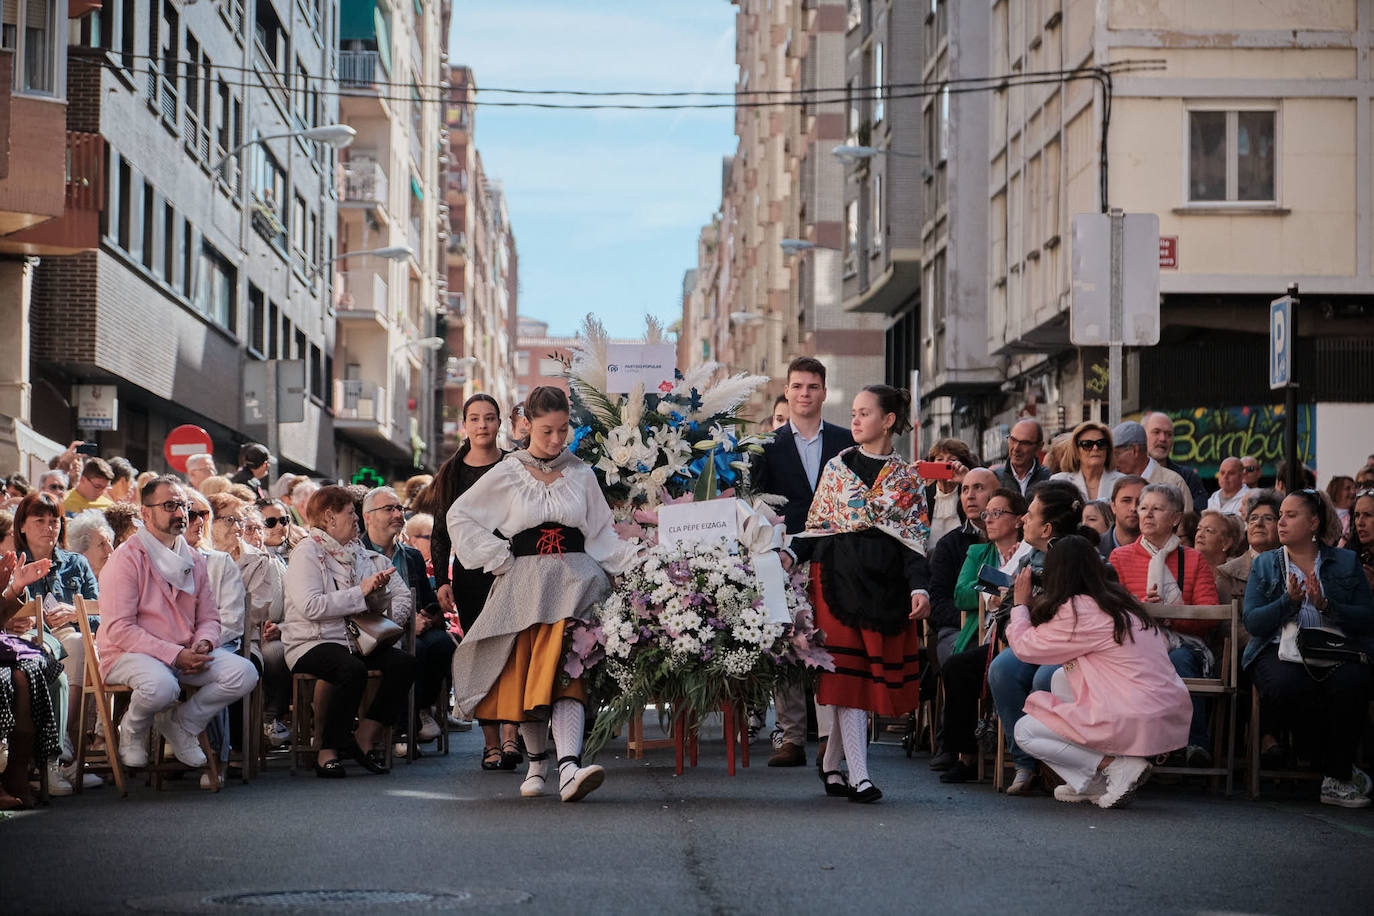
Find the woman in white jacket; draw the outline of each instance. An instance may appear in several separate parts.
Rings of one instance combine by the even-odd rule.
[[[326,486],[311,496],[306,513],[311,528],[308,536],[293,549],[286,576],[282,640],[292,672],[314,675],[334,686],[323,713],[323,728],[315,770],[320,778],[340,778],[346,775],[339,757],[347,754],[372,773],[386,773],[385,754],[379,747],[385,725],[399,721],[404,715],[408,690],[415,677],[415,659],[394,646],[380,647],[367,656],[360,654],[346,623],[351,615],[377,610],[403,626],[412,612],[410,594],[393,574],[396,570],[386,558],[361,546],[356,512],[351,495],[342,487]],[[359,707],[369,670],[381,671],[382,683],[355,731],[352,724]]]

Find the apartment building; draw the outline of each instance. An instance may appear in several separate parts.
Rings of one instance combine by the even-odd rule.
[[[701,306],[682,326],[710,356],[732,372],[745,371],[772,376],[773,382],[756,394],[748,409],[761,417],[785,386],[786,365],[797,355],[814,355],[828,366],[830,395],[825,409],[827,420],[848,422],[850,400],[861,386],[883,378],[883,317],[847,313],[843,303],[844,250],[844,166],[831,151],[845,140],[844,96],[846,13],[844,4],[736,0],[737,99],[743,104],[736,111],[737,151],[725,164],[721,209],[699,241],[695,289],[686,299]],[[757,102],[784,98],[797,104],[759,106]]]
[[[103,452],[125,454],[140,468],[164,468],[163,443],[170,428],[190,422],[210,432],[220,464],[232,468],[240,443],[251,438],[270,443],[283,468],[328,474],[335,466],[331,387],[334,328],[327,312],[335,238],[335,148],[298,134],[338,122],[337,100],[329,80],[336,71],[337,48],[320,38],[338,28],[334,4],[280,0],[191,5],[162,0],[107,0],[70,25],[70,47],[56,49],[43,66],[64,60],[67,97],[67,147],[76,154],[79,136],[98,137],[86,146],[101,149],[99,174],[70,187],[67,201],[99,210],[61,228],[75,254],[42,258],[33,271],[29,353],[33,427],[58,442],[80,437],[97,441]],[[244,379],[274,359],[305,367],[295,384],[299,416],[274,424]],[[73,385],[96,384],[115,390],[120,403],[116,429],[78,429]],[[25,54],[39,32],[24,26]],[[23,68],[40,66],[32,55]]]
[[[442,338],[438,336],[443,256],[440,233],[442,91],[439,82],[448,15],[436,0],[402,4],[375,3],[371,0],[340,0],[339,116],[359,133],[345,155],[338,227],[338,282],[334,305],[338,327],[335,425],[338,433],[340,473],[347,475],[366,465],[388,476],[400,476],[412,469],[437,466],[440,444],[434,440],[434,393]],[[391,256],[349,253],[387,251]]]
[[[990,127],[988,348],[1006,361],[1010,398],[991,400],[989,415],[1004,425],[1048,402],[1065,405],[1064,415],[1048,417],[1051,427],[1071,425],[1093,407],[1093,353],[1070,347],[1067,320],[1071,299],[1071,216],[1112,207],[1160,217],[1162,341],[1154,347],[1129,352],[1123,378],[1127,409],[1163,408],[1174,414],[1179,430],[1198,429],[1192,447],[1175,449],[1175,459],[1214,468],[1228,420],[1202,423],[1203,414],[1224,412],[1242,425],[1275,401],[1267,385],[1268,303],[1296,281],[1304,295],[1297,350],[1302,401],[1316,404],[1315,424],[1337,438],[1353,427],[1367,440],[1374,379],[1374,240],[1371,235],[1370,31],[1374,10],[1369,0],[1279,0],[1262,4],[1144,4],[1107,0],[1071,3],[999,0],[991,5],[990,67],[1011,74],[1084,67],[1135,67],[1113,74],[1109,125],[1102,88],[1089,78],[994,92]],[[1259,449],[1265,437],[1239,428]],[[1351,445],[1351,460],[1369,452]]]
[[[517,402],[525,399],[533,388],[541,386],[554,386],[569,392],[569,386],[564,373],[565,362],[571,360],[576,342],[576,337],[550,336],[548,323],[525,316],[518,316],[518,338],[516,347],[515,392]]]
[[[449,84],[444,113],[447,132],[445,190],[448,235],[445,247],[446,279],[446,370],[440,395],[442,406],[442,455],[448,455],[458,448],[462,405],[475,392],[488,392],[507,410],[524,396],[517,391],[516,352],[518,333],[518,255],[515,236],[501,183],[487,176],[474,136],[477,87],[470,67],[456,66],[449,69]]]

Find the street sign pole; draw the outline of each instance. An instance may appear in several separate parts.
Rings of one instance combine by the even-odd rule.
[[[1289,314],[1288,383],[1285,388],[1285,448],[1286,470],[1285,488],[1290,494],[1301,488],[1301,479],[1297,440],[1297,383],[1295,370],[1296,366],[1297,314],[1299,306],[1298,284],[1294,283],[1288,287],[1288,296],[1291,302],[1291,310]]]
[[[1111,233],[1110,270],[1109,364],[1109,426],[1114,428],[1122,421],[1122,389],[1124,282],[1123,272],[1124,254],[1124,210],[1113,207],[1109,212]],[[1099,418],[1095,413],[1092,419],[1096,422]]]

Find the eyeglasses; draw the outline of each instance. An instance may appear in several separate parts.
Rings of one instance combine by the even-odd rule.
[[[289,525],[289,520],[284,516],[282,517],[264,517],[262,521],[263,526],[269,529],[280,525],[285,526]]]
[[[1076,442],[1076,446],[1084,450],[1101,450],[1105,451],[1108,447],[1106,439],[1081,439]]]
[[[174,514],[179,511],[185,511],[189,512],[190,507],[190,503],[186,501],[168,500],[160,503],[145,503],[144,505],[150,507],[157,507],[170,514]]]
[[[1277,516],[1270,513],[1264,513],[1260,514],[1252,514],[1248,519],[1248,523],[1273,523],[1277,521]]]
[[[404,511],[404,508],[398,503],[396,504],[389,504],[381,506],[377,506],[365,511],[370,512],[395,512],[399,513]]]
[[[1008,442],[1013,446],[1038,446],[1041,444],[1041,440],[1036,440],[1020,439],[1014,436],[1008,435]]]
[[[999,519],[1005,516],[1013,516],[1017,514],[1010,509],[988,509],[983,511],[979,514],[979,518],[985,521]]]
[[[229,517],[223,516],[215,519],[215,522],[227,524],[237,528],[243,527],[245,523],[243,519],[239,517]]]
[[[1256,464],[1249,464],[1251,465],[1242,464],[1242,470],[1245,472],[1259,471],[1259,466]]]
[[[211,514],[209,510],[188,510],[188,519],[191,521],[197,521],[205,519]]]

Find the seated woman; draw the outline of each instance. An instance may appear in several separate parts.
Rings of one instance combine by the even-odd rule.
[[[1007,795],[1028,795],[1035,784],[1037,765],[1034,756],[1024,751],[1015,741],[1015,725],[1023,715],[1026,699],[1035,690],[1048,690],[1054,668],[1019,659],[1012,648],[1004,648],[994,659],[987,669],[988,688],[1007,739],[1008,749],[1016,769],[1012,783],[1006,789]],[[1046,551],[1052,540],[1076,533],[1095,543],[1096,532],[1080,524],[1085,501],[1075,485],[1067,481],[1053,479],[1036,485],[1031,490],[1032,499],[1023,523],[1023,536],[1033,549],[1023,560],[1033,571],[1042,569]]]
[[[1224,583],[1218,571],[1223,565],[1244,551],[1244,530],[1239,516],[1223,513],[1215,509],[1206,509],[1200,515],[1194,539],[1194,547],[1206,560],[1214,575],[1219,603],[1229,603],[1232,595],[1229,580]]]
[[[1374,597],[1354,552],[1331,546],[1340,535],[1336,512],[1325,495],[1306,488],[1284,497],[1278,523],[1280,548],[1263,553],[1254,560],[1246,591],[1243,622],[1251,637],[1241,660],[1260,695],[1260,715],[1266,750],[1277,745],[1274,736],[1301,721],[1315,724],[1324,777],[1320,791],[1320,803],[1345,807],[1367,807],[1370,803],[1371,778],[1353,764],[1366,717],[1371,687],[1371,665],[1347,661],[1332,667],[1317,668],[1302,660],[1295,643],[1297,628],[1322,627],[1339,631],[1367,653],[1374,654]],[[1301,660],[1284,659],[1295,652]]]
[[[1064,451],[1059,472],[1052,475],[1051,480],[1067,481],[1076,487],[1085,502],[1101,499],[1110,499],[1115,481],[1122,475],[1114,469],[1113,444],[1111,431],[1104,425],[1095,421],[1085,421],[1077,426],[1072,433],[1072,447]]]
[[[942,667],[945,695],[943,714],[944,748],[960,755],[960,760],[939,777],[943,783],[963,783],[977,776],[974,761],[977,749],[974,732],[977,718],[977,708],[990,656],[987,641],[995,636],[989,629],[977,633],[977,615],[980,593],[977,589],[979,571],[987,564],[1010,576],[1018,571],[1022,561],[1033,549],[1022,537],[1022,521],[1028,507],[1025,499],[1018,491],[1004,488],[993,492],[982,515],[989,542],[970,547],[956,584],[954,598],[956,606],[968,616],[955,645],[956,652]],[[1000,596],[989,600],[990,610],[1000,605]]]
[[[247,593],[249,612],[249,630],[254,640],[254,661],[261,666],[261,683],[263,691],[263,729],[266,740],[274,747],[284,746],[290,739],[290,731],[282,721],[290,711],[292,680],[281,638],[281,627],[284,618],[286,561],[273,548],[285,540],[288,516],[283,504],[267,498],[257,502],[257,517],[263,525],[263,541],[259,549],[241,537],[237,547],[225,542],[238,567]],[[218,505],[220,500],[234,498],[221,494],[211,498],[212,507]]]
[[[1044,665],[1063,665],[1052,676],[1051,690],[1032,693],[1015,730],[1018,745],[1053,768],[1066,782],[1055,789],[1055,799],[1067,802],[1093,802],[1103,808],[1123,807],[1149,775],[1149,757],[1172,750],[1186,739],[1191,713],[1188,692],[1168,658],[1167,643],[1155,623],[1125,589],[1111,581],[1092,544],[1082,537],[1070,536],[1058,539],[1046,554],[1043,593],[1031,600],[1031,572],[1025,569],[1017,577],[1007,639],[1019,658]]]
[[[67,548],[71,551],[81,554],[87,561],[94,576],[98,579],[100,573],[114,548],[114,533],[103,512],[97,509],[89,509],[75,515],[68,523],[67,540]]]
[[[1248,501],[1249,507],[1245,519],[1245,539],[1243,552],[1222,564],[1215,572],[1219,595],[1224,585],[1231,595],[1243,598],[1254,558],[1263,553],[1279,547],[1277,523],[1282,498],[1272,490],[1263,490],[1256,493]]]
[[[41,652],[30,643],[10,634],[8,626],[23,606],[23,592],[48,573],[52,561],[43,559],[20,567],[15,552],[7,551],[0,558],[0,628],[0,689],[0,740],[7,741],[8,757],[0,781],[0,812],[30,808],[35,800],[29,784],[29,772],[34,759],[55,760],[61,751],[60,729],[52,699],[52,692],[62,675],[62,667],[55,659]]]
[[[1216,605],[1218,601],[1214,577],[1204,557],[1195,549],[1182,544],[1174,531],[1183,512],[1182,496],[1176,488],[1166,484],[1150,484],[1143,489],[1138,506],[1140,537],[1132,544],[1119,547],[1111,553],[1110,562],[1122,584],[1135,598],[1148,604],[1183,605]],[[1181,677],[1206,677],[1212,670],[1216,660],[1207,641],[1218,631],[1215,621],[1166,621],[1165,632],[1170,644],[1169,657]],[[1206,704],[1200,697],[1194,697],[1192,729],[1184,750],[1184,763],[1191,767],[1206,767],[1212,764]]]
[[[24,497],[17,509],[15,519],[15,546],[23,563],[50,559],[51,565],[46,575],[28,587],[23,596],[24,600],[38,600],[42,605],[46,632],[45,642],[51,654],[62,661],[64,682],[55,702],[63,732],[63,759],[73,757],[80,724],[75,713],[79,706],[85,671],[85,647],[76,618],[75,603],[77,595],[93,603],[98,597],[98,584],[83,555],[62,549],[66,534],[66,519],[62,509],[50,494],[36,492]],[[70,767],[65,773],[59,771],[57,759],[50,761],[49,787],[52,794],[63,795],[72,791],[70,782],[76,775]],[[84,778],[86,787],[100,786],[100,778],[89,773]]]
[[[311,526],[309,536],[293,548],[285,579],[285,608],[282,635],[286,659],[293,672],[313,675],[333,686],[322,715],[323,729],[315,769],[320,778],[342,778],[345,774],[339,755],[346,754],[372,773],[387,773],[386,754],[378,749],[386,725],[403,720],[416,665],[413,657],[394,646],[380,647],[363,656],[348,628],[348,617],[369,611],[381,612],[403,626],[411,613],[409,593],[394,576],[395,567],[380,554],[362,549],[353,497],[341,486],[321,487],[310,499],[306,514]],[[381,671],[382,679],[376,695],[354,730],[354,726],[369,670]]]

